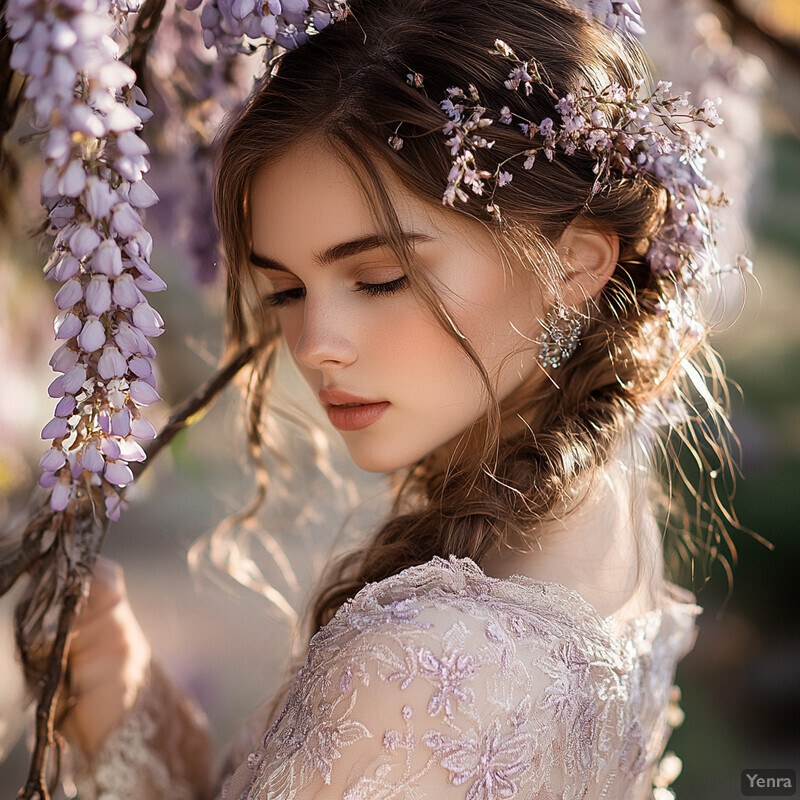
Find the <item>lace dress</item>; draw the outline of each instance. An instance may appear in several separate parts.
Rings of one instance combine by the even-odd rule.
[[[408,568],[393,577],[363,587],[311,640],[304,665],[297,671],[282,708],[272,721],[255,717],[240,736],[241,760],[213,787],[203,722],[155,666],[131,713],[109,737],[91,763],[77,764],[75,779],[81,800],[113,800],[134,797],[150,800],[312,800],[448,800],[495,800],[515,797],[521,800],[645,800],[671,796],[656,773],[671,730],[668,721],[676,664],[694,645],[699,608],[690,592],[668,582],[659,607],[632,619],[604,618],[576,591],[556,583],[515,575],[501,579],[487,576],[472,559],[449,556]]]

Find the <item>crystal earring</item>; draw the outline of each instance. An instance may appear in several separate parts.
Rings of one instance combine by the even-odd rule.
[[[565,306],[560,305],[554,310],[549,310],[543,328],[537,339],[541,346],[537,358],[545,367],[558,368],[577,350],[582,329],[581,317],[576,312],[568,310]]]

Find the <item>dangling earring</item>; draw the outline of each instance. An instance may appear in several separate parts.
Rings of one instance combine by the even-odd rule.
[[[582,329],[581,319],[577,312],[569,310],[564,305],[558,305],[555,310],[548,311],[546,321],[543,325],[543,331],[539,335],[537,339],[541,346],[537,358],[544,366],[555,369],[561,366],[577,349]]]

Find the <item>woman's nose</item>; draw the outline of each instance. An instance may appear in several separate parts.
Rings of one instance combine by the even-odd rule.
[[[306,300],[303,326],[294,348],[295,359],[306,367],[318,369],[323,367],[335,365],[349,365],[357,359],[356,345],[349,333],[351,326],[342,310],[320,304],[313,305]]]

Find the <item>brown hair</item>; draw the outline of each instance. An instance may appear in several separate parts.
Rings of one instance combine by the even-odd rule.
[[[678,404],[696,412],[701,427],[676,422],[671,435],[689,444],[702,462],[713,457],[716,469],[729,463],[724,437],[725,399],[720,361],[703,337],[664,347],[672,335],[661,305],[674,295],[677,277],[657,276],[646,260],[647,244],[663,215],[666,201],[664,190],[649,180],[617,179],[590,200],[594,161],[587,153],[539,160],[530,171],[519,169],[498,196],[505,220],[496,222],[483,210],[487,199],[474,196],[453,211],[484,224],[502,253],[535,271],[550,290],[557,291],[560,266],[553,247],[571,222],[615,232],[620,242],[619,261],[611,280],[585,311],[587,319],[579,348],[551,380],[523,385],[499,404],[482,363],[469,343],[457,335],[436,292],[404,242],[388,188],[373,165],[379,164],[416,197],[439,206],[452,159],[440,129],[445,119],[438,103],[448,86],[475,84],[487,108],[504,106],[532,120],[555,116],[552,98],[539,86],[528,96],[503,90],[509,64],[491,53],[495,37],[505,40],[521,58],[535,59],[559,97],[584,85],[599,92],[612,78],[627,88],[649,73],[638,47],[612,35],[557,0],[352,0],[350,17],[312,36],[306,44],[282,55],[256,88],[243,111],[226,128],[219,151],[215,207],[228,267],[230,339],[257,339],[261,344],[251,383],[249,424],[254,453],[259,452],[261,418],[279,335],[274,309],[251,306],[246,299],[250,240],[247,191],[255,171],[295,147],[327,146],[349,166],[370,203],[376,225],[387,237],[419,297],[470,358],[483,378],[490,401],[486,415],[456,440],[443,445],[448,470],[442,470],[442,447],[395,476],[393,511],[365,545],[329,564],[310,607],[311,635],[330,620],[338,608],[364,586],[439,555],[480,559],[495,543],[520,533],[530,537],[537,523],[566,504],[568,488],[607,460],[625,432],[648,429],[653,455],[659,446],[668,469],[681,469],[670,449],[670,435],[659,439],[647,421],[652,409]],[[707,539],[694,537],[684,525],[680,546],[691,556],[720,552],[716,546],[725,534],[723,503],[708,503],[699,492],[699,509],[707,513]],[[478,151],[478,164],[487,169],[525,148],[527,139],[514,127],[496,126],[493,149]],[[409,71],[424,75],[424,92],[405,82]],[[396,130],[405,143],[397,152],[386,143]],[[267,478],[262,474],[262,500]]]

